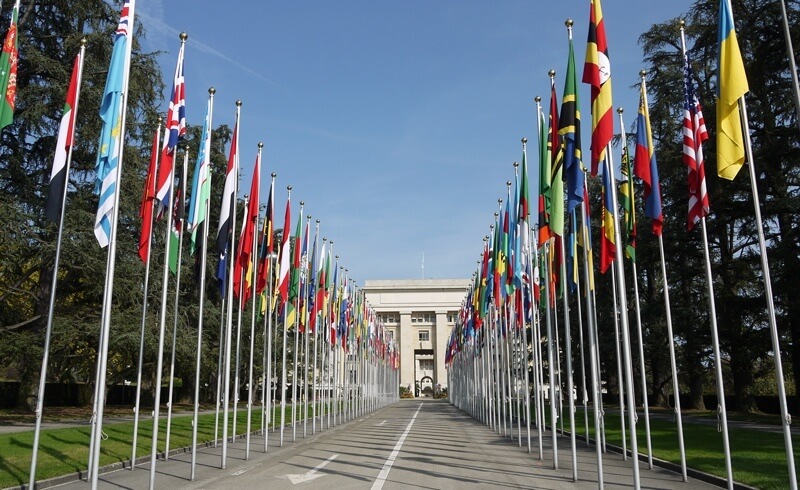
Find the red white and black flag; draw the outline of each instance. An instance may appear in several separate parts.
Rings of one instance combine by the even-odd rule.
[[[46,205],[46,217],[54,222],[59,222],[62,210],[62,205],[68,177],[68,154],[74,143],[75,127],[83,62],[83,49],[75,58],[69,87],[67,93],[64,110],[60,124],[53,164],[51,172],[50,183]]]

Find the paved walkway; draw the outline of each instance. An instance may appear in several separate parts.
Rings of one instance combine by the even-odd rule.
[[[517,440],[502,437],[444,401],[424,400],[403,400],[395,404],[345,424],[330,428],[303,439],[301,429],[296,443],[291,443],[291,427],[286,430],[284,448],[278,446],[278,433],[268,433],[268,452],[263,452],[264,440],[262,436],[252,436],[250,458],[246,460],[243,438],[229,445],[225,470],[221,470],[221,447],[199,449],[196,480],[189,481],[190,454],[178,454],[156,464],[156,488],[247,488],[264,487],[279,489],[301,487],[311,489],[401,489],[522,488],[553,489],[598,488],[595,449],[578,446],[578,482],[573,481],[568,439],[561,438],[559,442],[560,469],[553,469],[550,447],[546,446],[543,461],[517,444]],[[122,469],[100,475],[100,489],[147,488],[149,479],[149,463],[132,470]],[[674,489],[715,488],[698,481],[682,482],[679,475],[663,469],[648,470],[640,463],[643,488]],[[604,480],[608,488],[632,487],[633,462],[613,453],[605,453],[604,458]],[[66,489],[87,489],[90,485],[84,481],[74,481],[58,487]]]

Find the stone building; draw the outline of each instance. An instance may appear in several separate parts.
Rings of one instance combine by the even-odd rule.
[[[470,283],[470,279],[422,279],[418,280],[366,280],[362,289],[366,299],[389,333],[400,346],[400,386],[411,387],[418,396],[430,396],[438,387],[447,388],[447,377],[444,362],[448,338],[453,327],[460,307]]]

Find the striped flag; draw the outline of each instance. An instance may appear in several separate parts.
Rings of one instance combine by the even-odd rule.
[[[291,262],[290,239],[290,218],[291,214],[290,205],[290,198],[287,199],[284,224],[281,243],[279,252],[280,254],[280,264],[277,289],[279,293],[281,300],[284,305],[288,302]]]
[[[623,216],[625,227],[625,255],[635,262],[636,237],[635,198],[635,192],[628,148],[625,146],[622,150],[622,154],[621,171],[623,180],[620,184],[618,193],[620,205],[623,211]]]
[[[583,78],[583,83],[591,84],[592,126],[591,151],[591,174],[596,177],[598,170],[599,164],[605,157],[605,151],[613,135],[612,92],[610,63],[604,23],[600,0],[591,0],[590,19]]]
[[[117,166],[121,155],[123,134],[122,119],[125,108],[123,93],[127,87],[127,67],[129,63],[129,42],[132,32],[132,20],[129,16],[131,0],[126,0],[122,8],[120,19],[116,33],[104,91],[100,107],[100,115],[102,124],[96,168],[95,192],[99,195],[98,209],[94,227],[94,231],[99,244],[102,248],[109,244],[113,222],[115,198],[117,190]]]
[[[605,273],[616,257],[616,250],[615,246],[616,242],[615,233],[616,220],[612,197],[614,177],[609,168],[605,168],[602,174],[602,179],[601,200],[602,204],[601,217],[600,252],[600,269],[601,273]]]
[[[557,96],[554,81],[551,77],[551,90],[549,132],[548,146],[547,150],[551,165],[549,196],[548,202],[549,226],[551,232],[557,236],[562,236],[564,232],[564,211],[563,154],[559,132],[559,118]]]
[[[560,117],[559,134],[563,139],[563,170],[567,187],[567,203],[566,210],[569,214],[580,204],[583,198],[583,192],[584,170],[582,162],[580,115],[578,92],[577,72],[575,67],[574,52],[571,34],[570,33],[569,44],[568,60]]]
[[[165,131],[162,143],[162,152],[158,175],[156,197],[158,204],[158,216],[160,217],[169,204],[174,177],[173,171],[178,142],[186,133],[185,106],[184,61],[184,55],[185,41],[182,40],[179,51],[172,92],[166,119]]]
[[[652,219],[652,232],[657,236],[662,235],[663,219],[660,184],[649,116],[649,109],[646,100],[645,87],[642,83],[640,91],[640,100],[637,121],[637,129],[634,174],[642,180],[644,188],[645,215]]]
[[[207,209],[210,201],[211,183],[210,165],[211,143],[211,126],[213,107],[213,93],[209,99],[199,146],[199,150],[192,181],[192,192],[187,223],[191,236],[190,253],[193,254],[196,248],[197,239],[196,235],[200,226],[207,218]]]
[[[272,180],[267,201],[267,206],[264,219],[262,236],[259,256],[256,286],[257,293],[264,291],[267,285],[271,267],[271,256],[274,250],[273,236],[274,228],[274,176]]]
[[[0,102],[0,129],[12,124],[15,107],[15,100],[17,84],[18,51],[17,40],[17,24],[20,5],[20,0],[16,0],[11,16],[11,22],[3,45],[2,54],[0,57],[0,87],[2,87],[3,98]]]
[[[221,255],[226,252],[232,221],[235,218],[234,213],[236,186],[236,182],[238,174],[238,114],[234,128],[229,155],[223,192],[221,202],[220,217],[216,242],[218,251]]]
[[[705,177],[705,164],[702,143],[708,139],[708,134],[706,128],[701,106],[695,94],[692,71],[689,56],[684,55],[684,107],[683,130],[683,163],[687,166],[688,176],[689,208],[687,226],[689,230],[693,229],[694,225],[709,214],[710,209]]]
[[[75,59],[63,113],[58,134],[54,159],[51,171],[50,181],[45,213],[47,218],[54,222],[59,222],[62,211],[62,206],[68,178],[68,154],[74,143],[75,125],[80,88],[83,62],[82,56],[83,50],[81,50]]]

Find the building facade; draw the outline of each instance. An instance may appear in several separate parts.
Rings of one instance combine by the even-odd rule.
[[[470,283],[470,279],[422,279],[418,280],[366,280],[362,289],[366,300],[400,348],[400,386],[409,388],[418,396],[432,395],[437,388],[447,388],[447,375],[444,362],[447,342]]]

